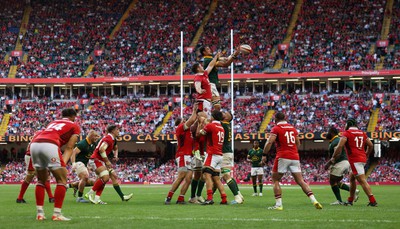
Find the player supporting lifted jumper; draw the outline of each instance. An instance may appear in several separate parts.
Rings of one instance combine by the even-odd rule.
[[[251,162],[252,164],[251,172],[251,176],[253,187],[254,192],[251,196],[263,196],[262,192],[263,188],[263,179],[264,171],[263,167],[265,159],[263,161],[263,150],[259,147],[259,143],[257,140],[253,142],[253,148],[249,150],[247,157],[247,160]],[[257,179],[258,177],[259,195],[257,192]]]
[[[216,61],[216,62],[212,68],[211,66],[211,70],[208,75],[210,83],[211,83],[212,97],[212,103],[215,109],[219,110],[221,109],[220,100],[220,95],[217,89],[217,85],[219,84],[218,73],[218,67],[229,67],[232,62],[236,59],[240,52],[240,48],[238,47],[233,54],[228,57],[223,57],[219,56]],[[201,55],[203,56],[203,68],[206,69],[208,68],[214,59],[212,56],[212,51],[210,47],[208,46],[202,46],[199,50]]]
[[[345,150],[343,149],[340,154],[338,158],[336,159],[334,164],[330,159],[325,166],[326,170],[330,169],[330,175],[329,179],[332,190],[337,200],[330,205],[342,205],[344,204],[341,197],[340,190],[341,189],[348,191],[350,191],[349,185],[341,182],[344,175],[349,171],[350,167]],[[329,154],[329,158],[332,158],[335,148],[338,144],[340,139],[339,132],[336,128],[332,127],[328,131],[326,138],[330,141],[329,150],[328,148]],[[359,190],[356,190],[356,195],[354,201],[357,201],[358,197]],[[355,185],[354,183],[350,185]]]
[[[234,157],[231,142],[232,137],[231,122],[233,118],[232,114],[229,112],[223,112],[223,119],[221,123],[222,127],[223,127],[225,132],[224,136],[223,149],[222,147],[223,156],[222,163],[221,167],[222,167],[221,171],[222,177],[227,184],[229,188],[232,192],[234,196],[234,200],[230,203],[235,204],[239,204],[243,203],[244,199],[240,192],[236,181],[230,174],[232,169],[234,165]]]
[[[191,164],[192,158],[192,154],[193,140],[190,129],[191,125],[196,121],[197,115],[197,104],[195,104],[193,108],[193,112],[189,119],[186,121],[179,118],[175,121],[175,126],[177,126],[175,133],[178,141],[178,148],[176,154],[176,162],[178,166],[178,177],[173,183],[170,191],[169,191],[164,204],[170,204],[174,193],[178,188],[182,181],[185,181],[181,188],[180,194],[176,203],[177,204],[186,204],[184,197],[189,186],[190,185],[193,173]]]
[[[351,180],[351,184],[356,184],[355,179],[359,182],[363,189],[369,200],[368,206],[376,207],[377,203],[370,187],[366,179],[364,167],[366,163],[368,155],[372,152],[373,148],[373,143],[370,141],[365,132],[362,131],[357,128],[357,124],[355,119],[349,119],[346,123],[345,132],[343,132],[337,147],[331,159],[331,163],[335,163],[339,156],[342,151],[343,147],[345,147],[351,170],[350,178]],[[356,185],[350,185],[350,196],[345,204],[348,205],[353,205],[353,201],[355,201]],[[367,150],[365,151],[365,146],[367,146]]]
[[[300,143],[297,130],[291,125],[285,121],[285,115],[280,112],[275,115],[276,126],[272,128],[270,135],[264,147],[264,154],[266,154],[270,151],[272,144],[276,143],[276,148],[277,152],[272,171],[273,188],[275,197],[276,204],[268,209],[275,210],[283,210],[282,199],[282,191],[280,186],[280,182],[284,174],[289,171],[294,178],[297,184],[301,187],[303,191],[310,199],[316,209],[322,209],[322,205],[318,202],[308,184],[304,182],[301,171],[298,150]]]
[[[223,157],[222,148],[224,140],[224,128],[222,127],[220,122],[223,118],[223,113],[217,110],[213,110],[212,115],[211,122],[207,124],[205,123],[199,123],[198,129],[195,135],[203,135],[207,136],[207,155],[203,167],[203,175],[206,182],[207,196],[207,200],[201,204],[206,205],[210,205],[214,204],[213,197],[213,187],[216,186],[220,193],[222,201],[221,200],[220,204],[227,204],[227,196],[225,192],[224,188],[219,176]]]

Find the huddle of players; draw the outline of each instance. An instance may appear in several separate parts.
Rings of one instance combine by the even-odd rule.
[[[221,107],[219,101],[220,97],[216,86],[218,79],[217,67],[227,67],[239,54],[239,48],[227,58],[222,57],[220,52],[214,57],[211,56],[213,51],[208,47],[204,47],[199,50],[204,58],[204,62],[205,70],[202,65],[197,63],[193,65],[192,70],[195,74],[194,82],[196,91],[198,95],[193,110],[192,115],[187,120],[177,119],[175,123],[178,143],[176,155],[176,162],[178,166],[178,175],[166,197],[165,204],[170,204],[174,193],[182,182],[185,181],[181,188],[176,204],[185,204],[184,196],[190,184],[192,185],[190,203],[200,203],[204,205],[209,205],[214,204],[213,195],[217,188],[221,195],[221,200],[220,204],[228,204],[225,191],[220,179],[220,173],[222,174],[222,178],[226,181],[235,198],[232,202],[234,204],[243,203],[243,197],[240,193],[238,186],[235,180],[230,176],[230,172],[233,166],[233,152],[231,146],[231,130],[230,123],[232,119],[232,114],[220,111]],[[207,192],[207,198],[205,201],[201,196],[201,191],[205,183]],[[205,157],[203,164],[202,157]]]
[[[70,159],[73,163],[72,169],[77,173],[80,179],[79,185],[79,192],[77,202],[89,202],[82,198],[83,192],[83,188],[87,185],[93,184],[92,189],[85,195],[93,204],[105,204],[100,198],[105,185],[111,176],[115,189],[123,201],[128,201],[133,195],[124,195],[121,191],[109,158],[113,154],[113,160],[118,161],[118,148],[116,144],[116,138],[119,134],[119,128],[114,125],[107,126],[107,135],[97,142],[100,137],[96,132],[90,131],[88,137],[77,144],[80,133],[80,127],[74,121],[77,115],[75,109],[67,108],[62,111],[62,118],[52,122],[43,130],[36,132],[32,140],[28,146],[26,155],[27,171],[27,175],[25,180],[21,186],[20,194],[16,203],[26,203],[22,198],[35,172],[38,179],[35,190],[36,206],[37,212],[36,219],[41,221],[46,219],[43,207],[44,203],[45,191],[46,190],[50,171],[56,180],[57,184],[54,194],[54,200],[50,199],[50,202],[54,202],[54,210],[52,218],[53,221],[69,221],[70,219],[62,215],[61,211],[67,188],[67,172],[66,165]],[[97,181],[89,181],[86,163],[95,171],[98,177]],[[61,154],[61,147],[64,147],[64,152]]]

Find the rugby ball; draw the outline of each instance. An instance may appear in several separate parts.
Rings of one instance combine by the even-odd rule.
[[[246,44],[242,44],[244,45],[240,45],[240,49],[241,53],[246,54],[248,54],[252,52],[252,48],[248,45]]]

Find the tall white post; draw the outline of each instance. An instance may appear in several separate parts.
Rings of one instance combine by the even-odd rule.
[[[180,63],[181,63],[180,70],[180,90],[180,98],[181,98],[180,102],[181,108],[180,117],[183,117],[183,95],[184,91],[183,80],[183,31],[181,31],[181,53],[180,58],[181,56]]]
[[[234,82],[233,84],[234,76],[234,65],[232,61],[231,66],[231,94],[230,92],[231,98],[231,113],[233,117],[235,117],[234,108],[234,92],[235,94],[234,87]],[[231,141],[232,153],[234,153],[234,119],[232,119],[231,124],[231,132],[232,136],[231,137]],[[231,53],[232,55],[234,51],[233,36],[233,29],[231,29]]]

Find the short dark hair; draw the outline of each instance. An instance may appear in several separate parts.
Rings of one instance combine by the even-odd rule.
[[[231,118],[228,120],[226,121],[231,122],[233,120],[233,116],[231,112],[229,111],[225,112],[229,114]]]
[[[278,112],[275,116],[275,121],[277,122],[285,120],[285,116],[284,113],[280,112]]]
[[[201,46],[199,49],[200,54],[203,56],[205,55],[203,54],[205,50],[208,46]]]
[[[109,133],[110,133],[116,129],[118,127],[115,125],[108,125],[106,129],[108,134]]]
[[[178,126],[182,121],[182,119],[183,118],[179,117],[175,119],[174,126]]]
[[[218,121],[222,121],[223,119],[223,113],[221,111],[217,110],[213,110],[211,115],[212,115],[213,118]]]
[[[345,127],[346,131],[349,127],[357,127],[357,121],[353,118],[349,118],[346,122],[346,129]]]
[[[330,140],[334,138],[332,137],[334,137],[339,134],[339,131],[334,127],[330,127],[330,128],[327,133],[326,135],[326,139]]]
[[[67,109],[63,109],[62,112],[62,117],[70,117],[77,116],[77,111],[76,113],[75,109],[71,108],[65,108]]]
[[[191,69],[193,73],[197,73],[199,71],[197,70],[200,64],[199,63],[195,63],[192,65],[192,69]]]

